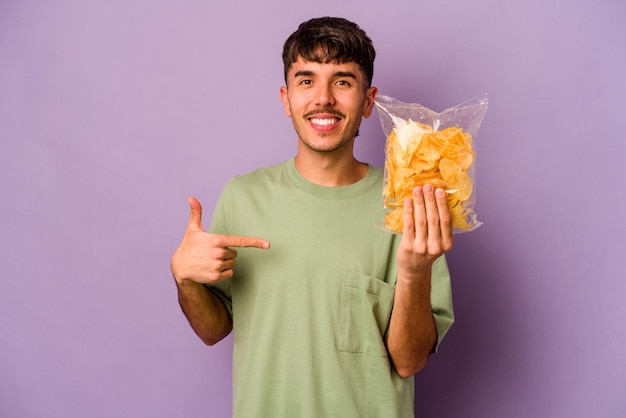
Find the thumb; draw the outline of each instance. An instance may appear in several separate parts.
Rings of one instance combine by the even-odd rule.
[[[188,202],[190,206],[191,210],[190,217],[187,229],[192,229],[197,230],[204,231],[204,228],[202,224],[202,207],[200,203],[194,196],[188,198]]]

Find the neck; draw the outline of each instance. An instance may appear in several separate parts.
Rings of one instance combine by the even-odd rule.
[[[368,165],[357,160],[351,154],[349,158],[334,158],[330,155],[326,155],[308,156],[302,153],[298,153],[294,160],[295,166],[298,171],[304,178],[313,183],[323,186],[334,187],[345,186],[353,184],[364,178],[368,170]]]

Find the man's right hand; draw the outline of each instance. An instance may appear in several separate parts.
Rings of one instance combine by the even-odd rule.
[[[171,259],[171,269],[175,279],[180,284],[187,280],[199,283],[214,283],[232,277],[237,251],[232,247],[254,247],[262,249],[269,249],[270,245],[268,241],[258,238],[243,236],[235,236],[211,234],[207,233],[202,224],[202,207],[199,201],[193,197],[189,197],[188,202],[191,208],[190,218],[182,241]]]

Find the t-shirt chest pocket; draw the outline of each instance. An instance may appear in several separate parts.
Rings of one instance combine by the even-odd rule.
[[[387,283],[365,274],[348,271],[344,281],[341,298],[338,346],[339,351],[358,353],[386,357],[387,352],[384,342],[384,336],[388,326],[394,299],[395,287]]]

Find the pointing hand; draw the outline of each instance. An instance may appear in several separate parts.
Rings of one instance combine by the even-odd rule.
[[[262,249],[269,249],[270,245],[268,241],[258,238],[246,236],[236,236],[213,234],[207,233],[202,224],[202,207],[199,201],[192,196],[188,200],[191,210],[189,221],[181,243],[173,255],[171,261],[171,270],[178,283],[189,280],[199,283],[213,283],[232,277],[237,251],[232,247],[254,247]]]

